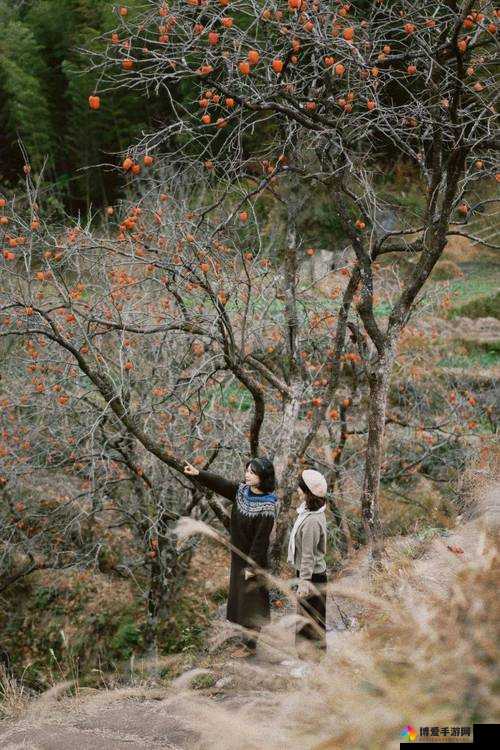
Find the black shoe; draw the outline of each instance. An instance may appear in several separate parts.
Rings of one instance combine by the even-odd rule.
[[[254,653],[256,652],[257,647],[257,643],[256,639],[248,638],[244,638],[243,641],[244,646],[250,651]]]

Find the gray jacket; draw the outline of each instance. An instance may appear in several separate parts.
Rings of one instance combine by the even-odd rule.
[[[297,531],[295,538],[295,545],[294,566],[296,571],[299,571],[299,578],[310,580],[314,573],[322,573],[326,571],[326,564],[325,557],[326,553],[327,533],[326,521],[324,513],[314,513],[306,516]]]

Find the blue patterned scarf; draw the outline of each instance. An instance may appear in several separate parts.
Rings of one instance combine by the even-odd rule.
[[[263,494],[253,494],[249,486],[242,483],[239,485],[236,497],[237,506],[240,512],[247,517],[254,517],[258,515],[270,515],[274,517],[276,513],[277,496],[273,493]]]

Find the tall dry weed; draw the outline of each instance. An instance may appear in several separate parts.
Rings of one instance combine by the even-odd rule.
[[[2,664],[0,666],[0,720],[13,720],[18,718],[24,714],[29,703],[29,697],[23,682],[13,677]]]

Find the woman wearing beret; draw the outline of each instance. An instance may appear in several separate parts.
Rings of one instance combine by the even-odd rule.
[[[291,532],[288,550],[288,561],[295,571],[298,582],[297,595],[299,599],[297,612],[301,617],[296,629],[296,645],[299,655],[309,655],[311,642],[321,650],[326,650],[326,589],[327,577],[325,560],[327,540],[327,531],[325,515],[326,505],[327,483],[325,478],[320,472],[307,468],[301,474],[298,481],[298,489],[302,502],[297,511],[297,518]]]

